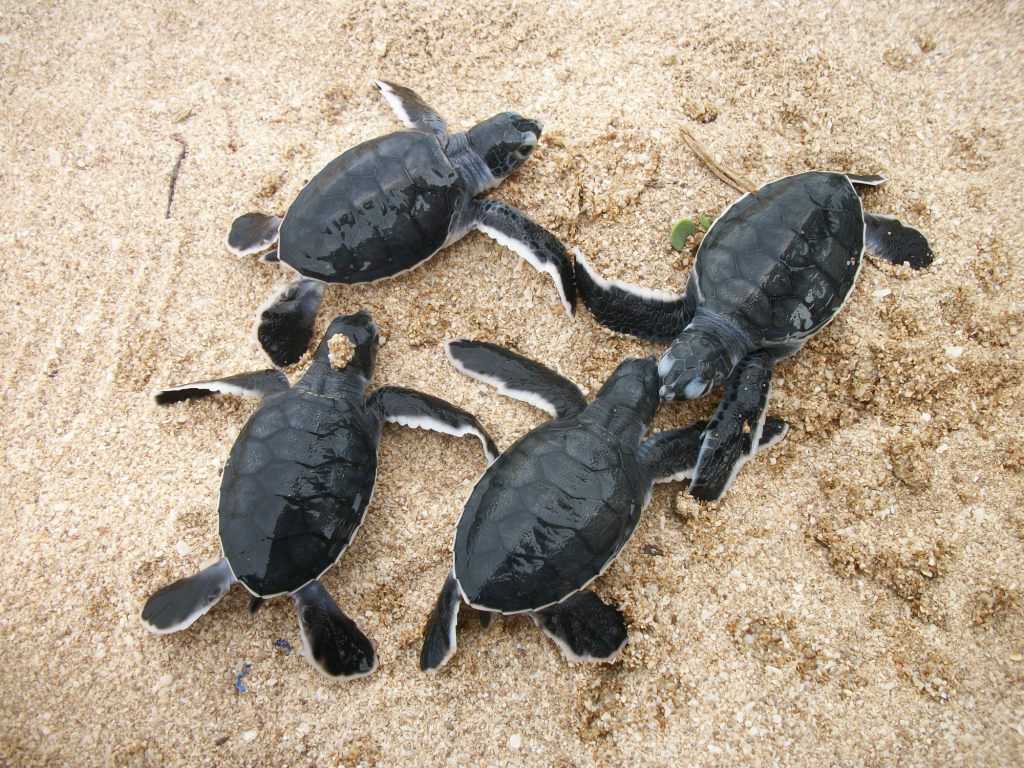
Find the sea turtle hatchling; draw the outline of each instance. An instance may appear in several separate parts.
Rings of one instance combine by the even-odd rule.
[[[675,295],[604,279],[577,253],[576,281],[583,300],[599,322],[612,329],[656,341],[673,342],[658,362],[662,398],[699,398],[724,381],[726,392],[704,434],[690,492],[699,499],[717,499],[727,490],[742,463],[741,436],[749,429],[755,445],[763,422],[774,364],[793,354],[835,317],[850,295],[863,261],[865,246],[889,262],[923,268],[932,262],[932,254],[924,235],[893,218],[865,213],[854,185],[877,186],[885,182],[884,177],[810,171],[777,180],[739,198],[716,219],[701,242],[683,295]]]
[[[238,435],[222,475],[219,511],[222,558],[202,571],[164,587],[147,599],[141,619],[148,630],[162,635],[187,628],[219,601],[237,579],[253,595],[252,610],[265,598],[289,594],[296,604],[304,653],[317,669],[335,678],[362,676],[374,671],[377,661],[374,645],[337,606],[319,579],[344,553],[362,522],[374,488],[380,438],[384,421],[431,429],[457,436],[472,434],[479,438],[489,461],[498,453],[488,434],[471,414],[433,396],[400,387],[383,387],[365,397],[375,361],[379,333],[369,314],[362,312],[333,320],[304,375],[292,388],[282,371],[267,370],[160,390],[155,399],[162,404],[217,394],[259,397],[263,401]],[[343,368],[335,368],[330,359],[329,340],[343,333],[355,348]]]
[[[497,387],[500,393],[526,401],[556,417],[521,437],[485,470],[467,500],[455,533],[452,566],[426,626],[419,664],[424,671],[440,668],[455,653],[457,614],[463,601],[479,611],[482,623],[489,624],[493,614],[527,614],[570,660],[609,661],[626,644],[627,632],[622,613],[586,587],[611,564],[633,533],[655,483],[687,479],[695,466],[702,424],[643,437],[659,403],[657,366],[653,358],[622,361],[589,405],[576,385],[546,367],[493,344],[460,340],[448,344],[448,354],[459,371]],[[789,427],[775,418],[766,420],[758,448],[781,440]]]
[[[262,346],[277,367],[297,362],[307,347],[326,283],[366,283],[392,277],[414,268],[476,228],[552,277],[567,313],[574,313],[576,298],[571,261],[557,238],[518,210],[497,200],[477,197],[500,183],[530,156],[541,134],[541,123],[510,112],[500,113],[461,133],[449,133],[445,120],[408,88],[377,80],[376,87],[408,130],[391,133],[359,144],[332,160],[307,183],[282,218],[260,213],[246,213],[234,221],[227,238],[227,249],[240,256],[262,254],[264,260],[283,262],[298,273],[298,278],[273,297],[261,312],[257,335]]]

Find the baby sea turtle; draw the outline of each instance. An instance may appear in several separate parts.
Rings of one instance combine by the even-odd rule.
[[[653,358],[629,359],[620,364],[589,405],[575,384],[543,366],[491,343],[458,340],[448,344],[448,354],[459,371],[496,387],[500,393],[526,401],[556,417],[520,438],[484,471],[466,503],[455,535],[453,564],[426,626],[420,660],[421,670],[434,670],[446,663],[456,649],[456,621],[462,600],[481,612],[481,621],[488,625],[493,614],[526,613],[570,660],[611,660],[627,640],[622,613],[585,588],[611,564],[633,533],[655,483],[689,479],[696,461],[703,424],[659,433],[642,440],[659,403],[657,366]],[[784,437],[788,425],[769,418],[760,437],[760,448]]]
[[[408,129],[376,138],[353,147],[329,163],[308,182],[283,217],[248,212],[234,221],[227,238],[227,248],[239,256],[262,254],[265,261],[282,261],[300,275],[261,310],[257,338],[276,366],[295,363],[308,347],[325,283],[364,283],[392,277],[414,268],[476,228],[552,277],[566,311],[573,315],[576,300],[572,266],[563,246],[551,233],[514,208],[497,200],[477,197],[500,183],[529,157],[541,136],[541,123],[510,112],[498,114],[461,133],[449,133],[445,120],[408,88],[377,80],[375,86]]]
[[[755,445],[763,422],[774,364],[792,354],[833,319],[849,297],[862,264],[865,245],[885,260],[919,269],[931,263],[933,255],[923,234],[893,218],[865,213],[854,185],[877,186],[885,182],[883,177],[811,171],[777,180],[739,198],[717,218],[702,240],[684,292],[681,296],[602,279],[578,253],[575,273],[579,291],[598,322],[614,330],[657,341],[673,342],[658,364],[663,399],[699,398],[724,381],[726,394],[705,431],[690,492],[699,499],[717,499],[727,490],[743,461],[740,437],[750,429]]]
[[[142,622],[152,632],[165,635],[188,627],[220,600],[237,579],[253,595],[252,610],[268,597],[289,594],[296,603],[305,656],[321,671],[335,678],[369,675],[378,662],[373,644],[338,607],[319,580],[343,554],[361,525],[374,488],[380,438],[384,421],[431,429],[457,436],[472,434],[479,438],[490,461],[498,450],[474,416],[434,396],[399,387],[383,387],[365,397],[375,361],[379,333],[369,313],[363,312],[333,320],[306,373],[292,388],[282,371],[268,370],[164,389],[155,396],[160,405],[219,393],[262,398],[262,404],[243,428],[232,449],[222,477],[219,510],[222,559],[194,575],[172,583],[150,596],[142,612]],[[332,366],[328,343],[336,334],[344,334],[355,348],[343,369]]]

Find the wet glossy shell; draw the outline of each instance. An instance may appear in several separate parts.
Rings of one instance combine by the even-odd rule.
[[[409,131],[393,133],[355,146],[328,164],[302,190],[286,214],[280,230],[279,258],[306,276],[329,282],[360,283],[389,277],[412,268],[438,250],[448,238],[450,225],[464,193],[463,183],[433,134]]]
[[[760,343],[783,343],[805,339],[831,320],[847,298],[860,267],[864,241],[864,219],[860,199],[845,175],[814,172],[783,178],[739,199],[714,223],[701,243],[695,265],[701,298],[697,305],[733,318]]]
[[[377,459],[377,429],[361,405],[293,390],[268,398],[245,426],[233,448],[223,474],[220,502],[220,533],[223,550],[236,576],[255,594],[265,596],[294,591],[329,568],[343,552],[363,519],[374,484]]]
[[[506,613],[534,610],[563,600],[598,575],[618,553],[635,528],[642,506],[643,492],[635,451],[621,446],[616,438],[602,429],[582,427],[576,418],[547,423],[523,437],[488,468],[471,494],[457,528],[454,550],[455,574],[463,593],[472,605]]]

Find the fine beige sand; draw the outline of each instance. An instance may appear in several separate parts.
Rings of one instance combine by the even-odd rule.
[[[82,3],[7,3],[0,17],[0,181],[3,525],[0,529],[0,764],[92,766],[587,765],[1008,766],[1024,761],[1024,441],[1022,430],[1022,127],[1024,10],[1019,2],[981,2],[957,11],[940,2],[626,4],[597,2],[452,4],[247,2]],[[221,245],[232,218],[247,210],[283,211],[307,179],[341,150],[398,126],[370,84],[378,76],[414,87],[458,129],[510,107],[546,123],[541,148],[495,196],[525,208],[610,277],[679,290],[693,258],[668,247],[670,222],[702,212],[714,215],[737,196],[683,145],[679,128],[688,128],[718,160],[758,183],[811,168],[887,173],[892,183],[867,197],[869,210],[896,214],[928,233],[938,259],[921,274],[868,260],[848,305],[832,325],[778,372],[771,410],[794,424],[786,443],[746,466],[725,501],[700,506],[676,486],[659,486],[634,538],[596,588],[626,612],[631,643],[613,666],[571,666],[525,618],[502,619],[486,632],[464,614],[458,655],[436,677],[417,671],[421,628],[446,572],[454,523],[483,463],[476,441],[386,427],[374,504],[351,549],[324,582],[378,645],[382,666],[367,680],[333,685],[274,640],[299,641],[292,603],[278,599],[251,617],[240,587],[186,633],[153,638],[137,620],[146,595],[219,555],[216,511],[220,469],[254,402],[211,401],[156,408],[155,387],[267,366],[251,334],[255,310],[283,276],[276,267],[231,257]],[[504,447],[544,416],[455,373],[439,345],[453,335],[500,341],[558,369],[593,393],[622,357],[660,350],[599,328],[584,309],[570,322],[546,276],[476,233],[416,272],[377,286],[330,289],[321,320],[366,306],[385,332],[376,382],[418,387],[474,410]],[[662,409],[656,427],[680,426],[711,411],[712,399]],[[184,146],[173,204],[167,217],[169,179]],[[244,662],[252,665],[244,695],[232,685]]]

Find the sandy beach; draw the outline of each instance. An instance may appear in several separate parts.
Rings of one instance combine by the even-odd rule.
[[[0,17],[4,118],[0,123],[0,347],[4,348],[0,633],[0,764],[12,766],[935,766],[1024,764],[1024,355],[1024,185],[1024,7],[1018,2],[778,3],[457,3],[82,2],[8,3]],[[386,426],[374,501],[356,541],[323,583],[377,644],[382,665],[367,679],[335,685],[274,641],[300,646],[292,601],[275,599],[252,617],[240,586],[189,630],[163,638],[146,634],[137,616],[148,594],[216,558],[219,475],[234,439],[257,403],[227,398],[157,407],[151,394],[160,386],[268,367],[252,333],[256,310],[285,275],[277,266],[232,257],[222,245],[232,218],[249,210],[282,213],[309,178],[346,147],[401,127],[370,84],[376,77],[413,87],[458,130],[508,108],[545,123],[534,157],[492,194],[527,211],[610,278],[680,291],[694,255],[669,246],[673,220],[719,212],[737,196],[685,146],[679,129],[691,131],[716,159],[758,183],[812,168],[886,174],[891,182],[865,196],[867,210],[895,215],[927,233],[937,260],[922,273],[869,259],[841,316],[776,373],[771,411],[793,424],[786,442],[748,464],[722,502],[699,505],[679,485],[659,486],[633,539],[595,588],[625,612],[631,641],[614,665],[571,665],[526,618],[505,618],[484,631],[469,614],[461,621],[458,655],[436,676],[417,670],[422,627],[448,569],[454,523],[484,463],[476,441]],[[547,417],[458,374],[443,357],[442,341],[461,336],[504,343],[570,377],[592,395],[621,359],[661,349],[600,328],[584,308],[570,321],[547,277],[481,234],[471,234],[420,269],[384,284],[328,289],[319,328],[339,313],[370,309],[384,333],[375,382],[415,387],[473,410],[502,447]],[[679,427],[712,412],[715,397],[662,408],[654,428]]]

